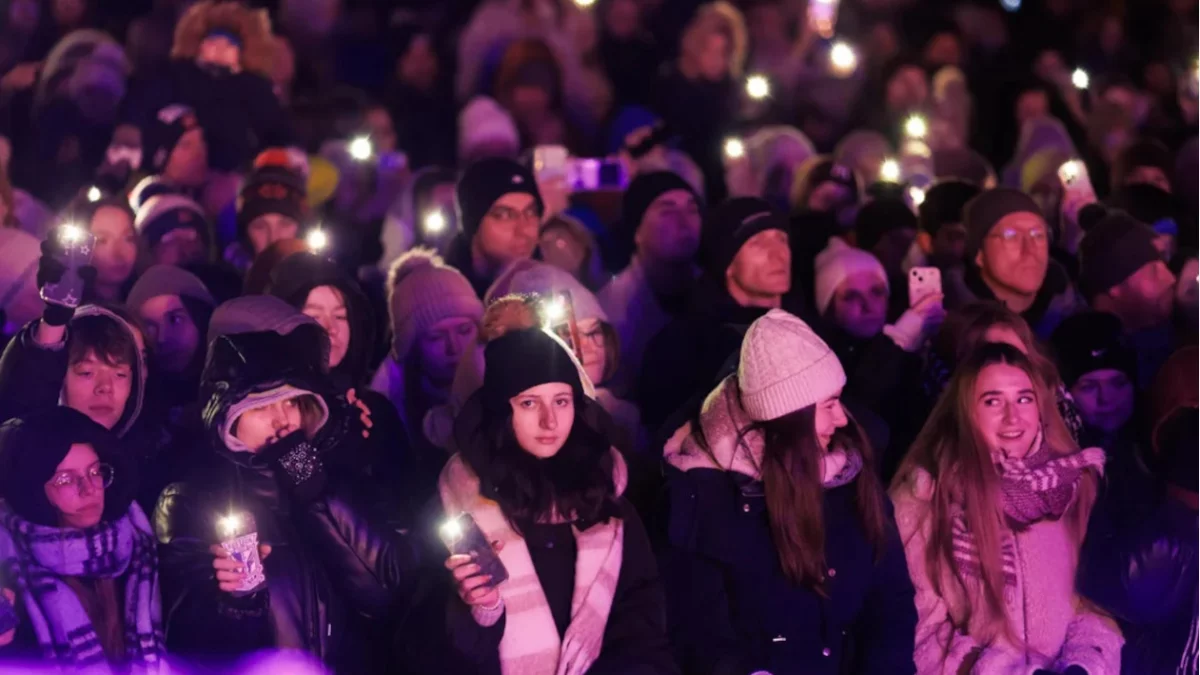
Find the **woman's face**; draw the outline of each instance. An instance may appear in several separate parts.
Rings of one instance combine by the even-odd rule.
[[[214,35],[204,39],[200,45],[197,60],[202,64],[220,66],[228,69],[233,72],[239,72],[241,51],[240,47],[237,43],[222,35]]]
[[[329,368],[335,368],[343,361],[348,351],[351,337],[351,331],[346,304],[342,293],[332,286],[325,285],[312,288],[302,310],[304,314],[314,319],[326,332],[330,339]]]
[[[889,295],[886,281],[874,273],[863,271],[848,276],[835,292],[830,306],[834,321],[840,328],[853,337],[860,339],[865,339],[873,337],[881,332],[886,321],[886,313]]]
[[[92,217],[89,229],[96,239],[93,263],[96,269],[96,282],[106,286],[119,286],[129,279],[133,272],[137,256],[137,234],[132,220],[124,210],[114,207],[106,206],[98,209]]]
[[[815,431],[821,448],[827,452],[830,448],[830,443],[833,436],[838,429],[845,427],[848,423],[848,418],[840,401],[841,390],[838,393],[817,403],[814,420]]]
[[[106,465],[102,465],[91,444],[73,444],[68,453],[55,469],[55,473],[44,486],[47,499],[59,513],[60,522],[64,527],[81,529],[91,527],[99,523],[104,512],[105,500],[105,488],[112,478],[112,468]]]
[[[571,386],[565,383],[548,383],[527,389],[510,400],[513,413],[513,431],[518,443],[526,452],[540,459],[553,458],[562,448],[570,434],[575,418],[574,394]]]
[[[246,446],[250,452],[254,453],[302,428],[302,417],[298,398],[292,398],[244,411],[234,424],[234,436]]]
[[[284,215],[271,213],[259,217],[250,223],[247,229],[247,236],[251,243],[255,257],[260,254],[271,245],[281,240],[298,238],[299,224],[293,219]]]
[[[542,230],[539,239],[539,249],[543,259],[548,263],[565,271],[573,276],[578,277],[588,254],[587,248],[564,227],[547,227]]]
[[[200,332],[178,295],[160,295],[147,300],[137,309],[137,313],[146,329],[148,339],[154,344],[154,363],[167,373],[181,373],[191,364],[200,344]]]
[[[450,317],[437,322],[419,338],[416,345],[421,371],[424,377],[436,385],[448,387],[452,383],[459,361],[475,341],[478,330],[477,322],[467,317]]]
[[[593,383],[599,386],[604,380],[604,376],[607,366],[606,338],[601,322],[597,319],[587,319],[576,322],[579,335],[582,364],[586,373]]]
[[[1115,433],[1124,427],[1133,418],[1134,390],[1132,382],[1123,372],[1113,369],[1102,369],[1085,374],[1072,386],[1070,391],[1084,422],[1090,427],[1108,433]]]
[[[730,44],[728,39],[720,33],[714,32],[708,35],[704,41],[700,51],[697,55],[697,66],[701,78],[715,82],[725,79],[729,74],[729,60]]]
[[[1023,458],[1033,450],[1041,428],[1040,409],[1032,381],[1024,370],[1008,364],[1000,363],[987,366],[980,373],[974,388],[974,406],[976,426],[991,454],[1013,459]]]

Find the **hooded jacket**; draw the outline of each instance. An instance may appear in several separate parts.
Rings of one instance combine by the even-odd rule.
[[[889,517],[886,549],[877,556],[860,523],[855,504],[855,483],[824,490],[824,526],[826,535],[827,597],[792,583],[782,571],[771,531],[761,473],[761,436],[739,434],[751,424],[739,401],[737,378],[725,379],[707,398],[699,418],[709,453],[703,450],[690,426],[682,428],[667,445],[668,481],[668,546],[661,560],[674,641],[684,672],[735,675],[763,671],[774,675],[856,673],[877,675],[913,673],[913,631],[916,621],[912,588],[899,536]],[[859,475],[856,480],[878,480],[872,475]]]
[[[168,486],[157,505],[154,521],[160,549],[168,645],[175,652],[211,659],[229,658],[263,648],[292,648],[306,651],[329,665],[361,672],[362,645],[354,642],[362,635],[348,624],[356,614],[381,619],[402,605],[418,562],[418,547],[389,527],[352,490],[353,473],[342,465],[354,456],[355,433],[345,424],[346,412],[333,404],[318,363],[320,328],[304,324],[285,335],[269,332],[235,334],[220,337],[213,343],[202,386],[208,461],[191,472],[186,481]],[[231,451],[226,433],[230,409],[252,394],[269,391],[285,385],[315,395],[332,414],[312,440],[330,477],[327,486],[311,501],[281,486],[280,467],[256,453]],[[208,547],[217,541],[214,518],[232,508],[254,516],[260,542],[272,544],[273,552],[265,562],[268,589],[237,599],[216,587]]]

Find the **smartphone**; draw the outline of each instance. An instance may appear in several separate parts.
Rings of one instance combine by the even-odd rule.
[[[566,162],[566,176],[568,184],[573,192],[587,192],[607,190],[624,190],[628,185],[628,178],[624,164],[617,159],[583,158],[572,158]]]
[[[509,578],[508,572],[488,540],[471,515],[464,512],[458,516],[447,520],[440,529],[439,533],[442,540],[452,555],[470,555],[479,566],[482,574],[491,577],[490,585],[495,587]]]
[[[908,283],[909,289],[910,307],[915,306],[928,296],[942,294],[942,283],[940,271],[937,267],[913,267],[909,273]]]
[[[78,272],[82,268],[90,264],[92,259],[95,245],[95,236],[77,225],[66,224],[58,227],[51,236],[57,237],[59,252],[56,257],[67,268],[58,283],[48,283],[41,289],[41,297],[46,302],[73,308],[78,307],[83,297],[85,282]]]
[[[808,0],[807,19],[811,29],[824,39],[828,39],[834,36],[839,4],[838,0]]]
[[[540,181],[566,176],[569,154],[566,148],[560,145],[540,145],[534,148],[533,161],[533,168],[536,178]]]
[[[1086,165],[1081,160],[1073,159],[1062,164],[1058,170],[1058,175],[1065,191],[1078,200],[1082,204],[1092,203],[1096,201],[1096,197]]]
[[[246,574],[238,588],[232,595],[240,597],[252,594],[265,587],[266,583],[265,573],[259,551],[259,543],[257,537],[256,522],[252,514],[243,512],[228,515],[218,519],[217,528],[221,547],[231,554],[233,559],[243,564]]]

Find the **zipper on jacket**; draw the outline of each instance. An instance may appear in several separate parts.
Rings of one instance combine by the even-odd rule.
[[[1024,644],[1024,655],[1025,665],[1030,665],[1030,650],[1028,616],[1028,593],[1024,581],[1024,577],[1021,573],[1024,567],[1023,562],[1023,557],[1017,535],[1013,531],[1013,544],[1016,560],[1018,578],[1021,588],[1022,628],[1022,637]]]

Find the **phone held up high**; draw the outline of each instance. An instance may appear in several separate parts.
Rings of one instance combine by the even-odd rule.
[[[1096,202],[1096,195],[1086,166],[1081,160],[1073,159],[1062,164],[1058,170],[1058,175],[1066,193],[1078,198],[1079,203],[1084,204]]]
[[[58,282],[45,284],[41,291],[43,301],[71,308],[78,308],[84,293],[85,281],[79,273],[80,269],[90,264],[93,256],[95,245],[95,236],[77,225],[65,224],[56,228],[55,234],[57,238],[58,252],[55,257],[67,268]]]
[[[501,560],[472,516],[464,512],[456,517],[448,519],[440,528],[439,535],[451,554],[456,555],[469,555],[480,568],[480,574],[491,577],[490,585],[494,587],[507,580],[509,575]]]
[[[910,307],[915,306],[928,296],[941,294],[943,291],[940,270],[935,267],[914,267],[910,270],[908,279]]]

